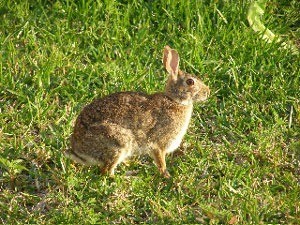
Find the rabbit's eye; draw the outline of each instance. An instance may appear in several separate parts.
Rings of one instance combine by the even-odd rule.
[[[190,86],[194,85],[194,80],[192,79],[187,79],[186,82],[186,84]]]

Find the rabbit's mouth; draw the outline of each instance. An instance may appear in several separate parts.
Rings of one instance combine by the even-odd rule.
[[[205,90],[201,90],[194,96],[193,100],[197,102],[203,102],[207,100],[210,94],[210,90],[207,86],[206,88],[203,89]]]

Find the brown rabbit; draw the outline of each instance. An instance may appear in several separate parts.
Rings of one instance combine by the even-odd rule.
[[[74,131],[71,137],[71,149],[65,153],[70,158],[82,164],[91,165],[100,165],[102,173],[108,173],[113,176],[115,167],[129,156],[148,154],[153,158],[161,174],[166,177],[170,176],[166,168],[165,158],[166,154],[174,151],[180,144],[186,132],[191,118],[194,101],[202,101],[206,100],[210,92],[209,88],[196,77],[179,70],[179,56],[176,50],[166,46],[163,53],[163,63],[169,74],[169,76],[164,93],[157,93],[150,95],[134,92],[121,92],[112,94],[95,100],[84,108],[78,117],[75,124]]]

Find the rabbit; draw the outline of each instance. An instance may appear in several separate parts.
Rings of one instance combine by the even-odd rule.
[[[135,92],[118,92],[93,101],[89,105],[85,106],[79,115],[75,123],[74,130],[70,138],[71,148],[65,152],[65,155],[76,162],[87,165],[100,165],[101,173],[113,176],[116,166],[131,156],[148,154],[153,158],[161,175],[167,178],[171,177],[167,170],[165,158],[167,153],[171,153],[178,148],[187,130],[191,118],[194,102],[205,101],[208,97],[210,93],[209,87],[196,77],[190,74],[184,72],[179,69],[179,56],[176,50],[172,49],[168,46],[165,46],[163,52],[163,64],[169,74],[164,93],[156,93],[151,95]]]

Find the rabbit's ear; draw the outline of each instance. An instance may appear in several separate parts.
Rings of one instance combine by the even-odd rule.
[[[180,59],[178,54],[176,50],[172,49],[168,46],[165,46],[163,54],[163,62],[164,66],[170,75],[172,75],[173,79],[177,79],[177,77],[179,69],[179,61]]]

